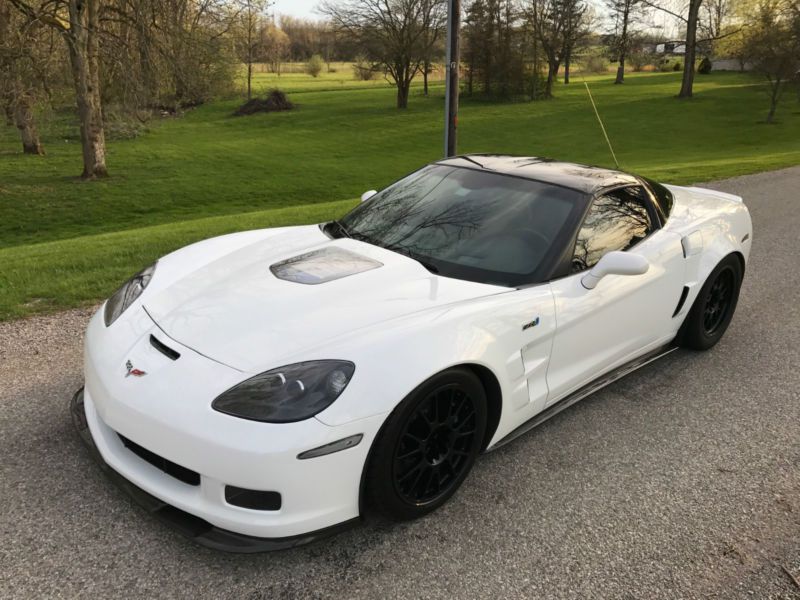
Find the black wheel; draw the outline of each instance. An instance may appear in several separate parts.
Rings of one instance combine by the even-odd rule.
[[[697,350],[707,350],[714,346],[723,336],[735,312],[742,280],[742,266],[737,256],[729,255],[712,271],[702,288],[683,324],[678,338],[682,346]]]
[[[455,368],[443,372],[423,383],[404,399],[387,420],[375,442],[367,469],[366,489],[369,506],[394,520],[404,520],[416,518],[435,510],[451,497],[467,477],[481,448],[486,424],[486,394],[478,377],[467,369]]]

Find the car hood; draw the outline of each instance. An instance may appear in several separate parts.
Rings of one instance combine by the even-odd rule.
[[[168,336],[210,358],[239,370],[255,373],[279,365],[281,360],[354,331],[419,311],[507,291],[507,288],[447,278],[432,274],[416,261],[402,255],[352,239],[329,239],[316,225],[289,229],[230,251],[217,250],[218,255],[199,261],[201,265],[165,284],[144,301],[145,310]]]

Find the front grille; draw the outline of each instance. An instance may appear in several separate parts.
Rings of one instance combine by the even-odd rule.
[[[120,434],[117,434],[125,447],[140,458],[145,461],[171,476],[186,484],[196,486],[200,485],[200,475],[196,472],[168,460],[139,445]]]

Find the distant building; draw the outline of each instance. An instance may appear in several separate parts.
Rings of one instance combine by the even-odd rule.
[[[681,40],[676,41],[668,41],[656,44],[654,50],[656,54],[685,55],[686,49],[685,41]]]
[[[747,61],[740,61],[739,59],[731,58],[716,58],[712,60],[712,71],[753,71],[753,65]]]

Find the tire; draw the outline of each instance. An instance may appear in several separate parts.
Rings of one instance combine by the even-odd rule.
[[[679,333],[678,340],[681,346],[692,349],[702,351],[710,349],[722,338],[730,323],[737,305],[743,274],[742,264],[736,255],[728,255],[715,268],[708,277],[693,304]]]
[[[481,449],[486,425],[486,393],[478,377],[466,368],[452,368],[428,379],[407,396],[389,416],[374,443],[367,468],[366,495],[368,506],[392,520],[399,521],[414,519],[429,513],[440,507],[456,492],[468,475]]]

